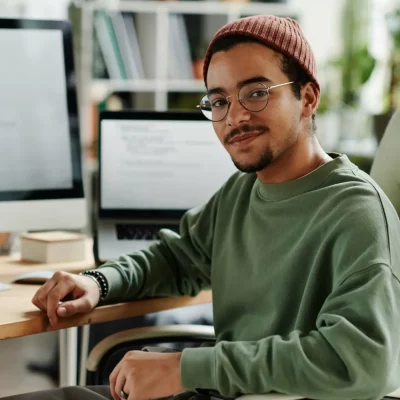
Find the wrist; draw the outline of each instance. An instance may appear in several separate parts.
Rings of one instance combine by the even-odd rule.
[[[107,295],[109,287],[108,282],[104,275],[101,272],[93,270],[89,270],[81,273],[80,274],[81,276],[85,276],[93,280],[96,284],[99,291],[99,300],[104,300]]]
[[[88,283],[90,286],[90,292],[96,295],[95,303],[96,305],[100,302],[102,291],[101,293],[101,288],[99,283],[93,276],[87,275],[81,275],[86,278],[87,278]],[[93,287],[93,291],[92,289]]]

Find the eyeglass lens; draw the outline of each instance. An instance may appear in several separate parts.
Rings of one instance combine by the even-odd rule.
[[[238,97],[241,104],[244,108],[252,112],[258,112],[263,110],[268,104],[269,94],[268,88],[263,83],[250,83],[241,88],[238,93]],[[225,118],[228,112],[230,103],[227,97],[220,93],[213,93],[209,95],[206,95],[201,99],[200,108],[204,115],[210,120],[216,122],[220,121]]]

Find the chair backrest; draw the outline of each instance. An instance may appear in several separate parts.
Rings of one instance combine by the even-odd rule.
[[[377,150],[370,173],[371,176],[379,185],[392,202],[398,214],[400,215],[400,109],[398,109],[391,119],[387,127]]]

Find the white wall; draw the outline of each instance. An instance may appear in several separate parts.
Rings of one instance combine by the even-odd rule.
[[[291,4],[299,10],[301,17],[301,26],[314,51],[317,60],[317,64],[320,65],[325,62],[334,54],[340,51],[340,22],[343,0],[291,0]]]

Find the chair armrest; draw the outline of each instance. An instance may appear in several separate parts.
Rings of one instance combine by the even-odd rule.
[[[269,394],[251,395],[253,394],[247,395],[243,395],[236,398],[235,400],[295,400],[304,399],[304,397],[300,396],[282,394],[278,393],[267,393]],[[387,395],[390,398],[400,398],[400,389],[397,390]]]
[[[398,389],[394,391],[387,395],[389,397],[396,398],[400,398],[400,389]]]
[[[165,325],[163,326],[155,326],[135,328],[119,332],[109,336],[101,341],[93,348],[88,357],[87,362],[87,370],[94,372],[96,371],[100,362],[105,354],[110,350],[117,345],[127,342],[137,341],[147,339],[172,337],[176,338],[183,337],[198,337],[207,339],[211,339],[215,338],[215,334],[213,326],[199,325]]]
[[[278,393],[267,393],[269,394],[251,395],[243,395],[236,398],[235,400],[293,400],[304,399],[304,397],[300,396],[282,394]],[[390,398],[400,398],[400,389],[397,390],[387,395]]]

